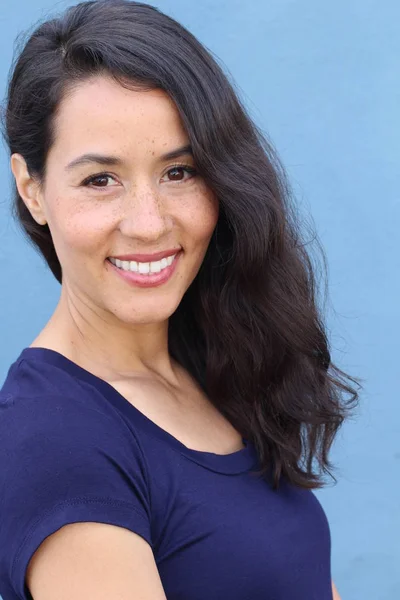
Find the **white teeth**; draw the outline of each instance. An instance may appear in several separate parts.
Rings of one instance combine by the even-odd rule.
[[[150,262],[150,272],[153,273],[157,273],[161,271],[161,261]]]
[[[160,261],[156,261],[144,263],[142,263],[135,261],[123,261],[110,257],[110,262],[119,268],[126,271],[137,272],[141,274],[145,274],[158,273],[167,267],[171,265],[176,255],[174,255],[161,259]]]
[[[139,271],[139,273],[146,274],[150,272],[150,263],[138,263]]]

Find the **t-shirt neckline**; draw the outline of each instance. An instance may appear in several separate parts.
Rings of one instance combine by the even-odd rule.
[[[234,475],[249,471],[258,461],[254,444],[250,440],[242,438],[245,447],[232,453],[223,455],[191,449],[186,446],[176,438],[158,425],[132,404],[109,383],[79,365],[56,350],[42,347],[27,347],[21,352],[20,360],[42,361],[53,365],[100,390],[103,395],[113,406],[147,433],[160,439],[190,460],[215,472]]]

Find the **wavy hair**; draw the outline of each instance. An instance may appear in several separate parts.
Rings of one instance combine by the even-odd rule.
[[[323,474],[332,472],[329,452],[338,429],[357,403],[359,382],[332,364],[326,330],[317,304],[316,269],[304,243],[300,219],[294,205],[288,179],[273,146],[248,115],[233,86],[215,58],[186,28],[151,5],[127,0],[100,0],[81,3],[66,10],[61,16],[36,25],[11,67],[4,116],[4,135],[10,151],[24,156],[31,175],[43,182],[46,176],[46,158],[55,138],[54,119],[61,101],[72,88],[91,76],[106,74],[130,89],[163,89],[175,103],[190,141],[197,171],[217,196],[220,206],[219,219],[200,270],[169,322],[169,352],[195,378],[215,406],[244,437],[254,442],[262,465],[259,474],[272,473],[273,489],[278,489],[281,475],[299,487],[312,489],[324,486]],[[36,224],[18,193],[14,182],[14,215],[35,247],[40,251],[57,280],[62,284],[62,272],[48,227]]]

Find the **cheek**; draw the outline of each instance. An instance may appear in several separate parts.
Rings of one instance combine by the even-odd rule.
[[[71,253],[88,251],[104,243],[105,239],[111,226],[112,216],[106,213],[104,204],[97,203],[89,208],[81,203],[75,202],[70,199],[62,198],[58,197],[51,205],[49,224],[57,251],[57,246],[61,249],[63,247]]]
[[[200,243],[207,243],[212,235],[218,220],[219,210],[219,204],[215,197],[210,194],[206,196],[200,193],[195,195],[182,206],[182,211],[185,215],[185,220],[188,234],[192,236],[193,241]]]

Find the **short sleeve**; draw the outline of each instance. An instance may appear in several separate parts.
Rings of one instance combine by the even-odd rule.
[[[68,523],[89,521],[107,523],[127,528],[140,535],[151,545],[149,488],[145,461],[136,435],[115,412],[106,413],[88,400],[64,397],[50,397],[30,398],[10,396],[0,401],[0,591],[4,600],[24,599],[33,600],[25,584],[26,569],[31,557],[44,539]]]

